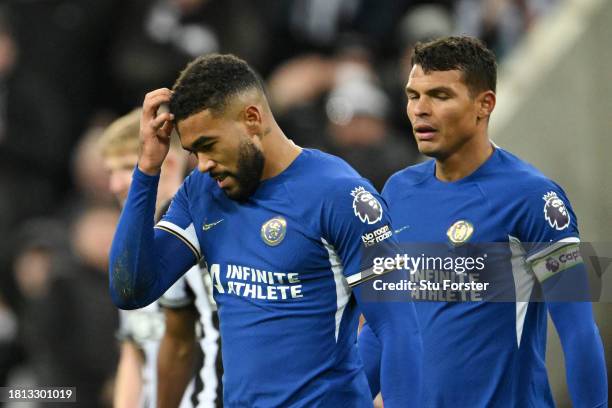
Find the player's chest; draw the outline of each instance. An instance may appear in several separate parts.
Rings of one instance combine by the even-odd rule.
[[[417,273],[412,278],[421,285],[414,294],[415,299],[447,301],[474,300],[482,300],[508,288],[514,287],[511,271],[511,253],[508,246],[508,221],[512,210],[496,203],[483,195],[477,187],[454,191],[418,190],[407,193],[400,199],[388,200],[393,226],[402,251],[413,259],[413,265]],[[466,282],[487,283],[492,288],[482,289],[457,286],[457,290],[453,289],[452,283],[462,284]]]
[[[397,239],[401,242],[426,242],[445,243],[451,246],[458,246],[468,243],[483,243],[508,242],[508,229],[509,209],[484,197],[476,186],[453,192],[430,190],[419,190],[403,195],[389,203],[391,216]]]
[[[270,272],[301,273],[322,259],[324,248],[308,219],[311,215],[287,211],[288,206],[262,206],[210,206],[205,210],[199,212],[200,216],[195,218],[197,232],[202,252],[208,264],[231,265],[242,268],[253,268]]]
[[[310,221],[313,215],[302,212],[291,211],[292,206],[280,205],[261,206],[238,206],[208,208],[197,221],[199,226],[198,236],[203,254],[210,272],[217,302],[221,304],[232,299],[241,299],[256,302],[283,304],[296,302],[303,303],[313,299],[313,295],[327,289],[329,277],[329,261],[326,250],[316,233],[316,229]]]

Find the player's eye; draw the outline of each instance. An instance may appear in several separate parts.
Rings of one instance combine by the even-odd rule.
[[[420,97],[418,95],[414,94],[409,94],[408,93],[407,98],[410,101],[416,100]]]
[[[205,145],[204,145],[199,148],[198,151],[203,152],[210,152],[213,148],[215,144],[216,143],[210,143]]]

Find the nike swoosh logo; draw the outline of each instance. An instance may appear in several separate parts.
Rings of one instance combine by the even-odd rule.
[[[394,230],[394,233],[397,234],[398,234],[403,231],[409,228],[411,226],[407,225],[405,226],[404,226],[398,229]]]
[[[217,221],[212,223],[204,224],[203,226],[203,230],[206,231],[212,228],[223,221],[225,219],[221,219]]]

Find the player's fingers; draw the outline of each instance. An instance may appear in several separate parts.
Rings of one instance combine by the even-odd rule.
[[[170,96],[172,95],[172,91],[170,89],[166,88],[159,88],[154,90],[147,93],[144,98],[146,102],[146,100],[157,97],[157,96],[162,95]]]
[[[142,115],[144,120],[147,121],[155,117],[158,109],[161,104],[169,102],[172,95],[172,92],[167,88],[161,88],[150,92],[146,94],[143,103],[143,110]]]
[[[173,122],[169,121],[166,121],[160,129],[158,133],[163,137],[166,138],[170,138],[174,126]]]
[[[170,122],[174,119],[174,115],[173,114],[169,112],[165,112],[158,115],[152,120],[148,124],[154,129],[156,130],[161,129],[165,122]]]
[[[143,107],[143,115],[148,115],[151,117],[155,117],[160,107],[165,104],[169,103],[171,95],[163,94],[157,94],[145,100]]]

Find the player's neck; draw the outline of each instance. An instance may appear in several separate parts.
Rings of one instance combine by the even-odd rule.
[[[262,180],[268,179],[276,176],[281,173],[290,166],[300,153],[302,149],[291,140],[287,138],[278,126],[275,123],[270,133],[264,136],[262,143],[264,145],[265,157],[265,161],[262,176]]]
[[[466,143],[458,150],[451,155],[443,159],[436,159],[436,164],[435,175],[437,179],[446,182],[451,182],[456,181],[468,176],[478,169],[493,153],[494,147],[486,134],[484,137],[475,137]]]

